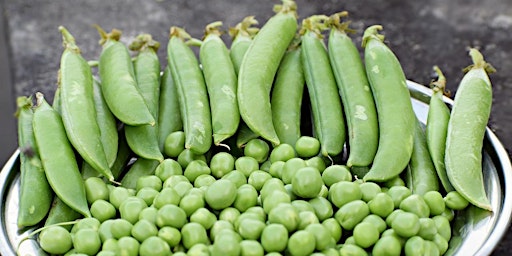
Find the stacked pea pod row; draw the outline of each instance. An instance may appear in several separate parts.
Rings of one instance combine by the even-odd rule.
[[[162,74],[157,52],[160,45],[147,34],[139,35],[129,47],[119,41],[122,32],[113,29],[109,34],[99,27],[102,49],[98,65],[98,78],[94,77],[91,67],[83,58],[73,36],[62,26],[64,46],[59,73],[59,84],[51,107],[40,92],[36,94],[37,105],[33,107],[30,96],[18,99],[21,171],[22,175],[18,226],[31,227],[44,220],[47,226],[92,216],[92,201],[89,197],[96,190],[85,180],[102,176],[112,189],[116,185],[135,190],[141,177],[155,174],[158,167],[173,159],[184,165],[198,160],[196,167],[205,171],[216,153],[226,151],[234,157],[243,157],[249,141],[275,149],[282,145],[298,146],[306,135],[310,144],[319,146],[315,161],[324,161],[329,165],[345,164],[355,177],[364,182],[378,182],[382,184],[403,179],[412,192],[420,195],[440,190],[439,181],[449,196],[487,210],[492,210],[483,187],[481,164],[481,150],[492,99],[491,85],[487,73],[491,68],[476,49],[469,51],[474,63],[462,80],[451,112],[443,101],[444,78],[441,71],[432,96],[426,130],[417,119],[412,107],[404,73],[396,56],[383,42],[382,27],[378,25],[368,27],[363,34],[364,62],[348,34],[348,22],[340,22],[346,13],[337,13],[331,16],[315,15],[304,19],[299,30],[295,2],[286,0],[260,29],[254,27],[257,23],[253,17],[248,17],[229,31],[233,39],[229,51],[221,37],[221,22],[214,22],[206,26],[203,40],[193,39],[183,28],[171,27],[167,50],[167,64]],[[296,172],[272,174],[289,184]],[[262,166],[271,166],[272,161],[258,159]],[[200,46],[198,59],[190,45]],[[330,31],[326,45],[324,31]],[[133,59],[129,50],[138,52]]]

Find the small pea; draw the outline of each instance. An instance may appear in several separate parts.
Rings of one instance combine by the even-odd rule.
[[[466,208],[469,204],[468,200],[465,199],[461,194],[456,191],[449,191],[444,198],[445,203],[448,208],[455,210],[462,210]]]
[[[73,247],[77,253],[83,253],[89,255],[94,255],[100,250],[101,246],[101,240],[97,231],[92,229],[81,229],[75,233],[73,237]]]
[[[257,139],[252,139],[248,141],[244,148],[244,155],[247,156],[254,158],[258,163],[262,163],[267,160],[268,156],[269,156],[270,148],[268,144],[264,140],[256,138]]]
[[[218,210],[223,209],[231,205],[235,201],[237,193],[236,194],[237,189],[235,185],[232,181],[224,179],[216,181],[209,186],[206,191],[205,196],[205,200],[208,205],[213,209]]]
[[[335,206],[339,208],[348,203],[353,201],[362,199],[362,194],[361,187],[357,184],[353,182],[345,181],[341,181],[336,183],[335,183],[330,187],[329,192],[328,198]]]
[[[367,205],[364,201],[360,200],[355,200],[345,204],[335,213],[335,217],[342,227],[347,230],[351,230],[369,214],[369,209]]]
[[[373,182],[364,182],[359,185],[362,193],[362,200],[366,202],[368,202],[372,200],[377,194],[382,192],[380,186],[377,184]]]
[[[302,136],[297,139],[297,140],[295,144],[295,152],[296,150],[298,156],[303,158],[307,158],[315,156],[319,154],[320,150],[320,142],[317,138],[309,136]]]
[[[111,191],[109,197],[109,202],[117,209],[119,209],[120,206],[122,202],[123,202],[130,196],[130,192],[126,188],[122,187],[114,187]]]
[[[216,180],[215,177],[214,177],[209,174],[201,174],[195,179],[194,183],[194,187],[199,188],[204,186],[208,186],[212,184]]]
[[[430,211],[430,215],[433,216],[442,214],[445,210],[446,206],[442,196],[438,191],[428,191],[422,196],[429,207]]]
[[[354,227],[353,234],[354,239],[357,245],[363,248],[368,248],[375,244],[378,240],[380,235],[379,231],[372,223],[366,222],[361,222]]]
[[[145,201],[139,198],[133,196],[128,198],[120,205],[119,211],[121,218],[127,220],[133,224],[138,221],[138,217],[140,212],[145,208],[148,207]]]
[[[343,233],[342,229],[338,221],[334,218],[329,218],[320,223],[330,231],[332,237],[335,241],[339,241]]]
[[[185,247],[186,248],[190,248],[194,245],[200,243],[207,244],[209,243],[209,239],[206,230],[201,224],[192,222],[185,224],[181,229],[182,238],[182,242]]]
[[[193,160],[186,167],[183,175],[192,183],[195,181],[198,176],[205,174],[209,175],[211,173],[210,166],[209,168],[205,161],[199,160]]]
[[[144,219],[141,219],[133,225],[131,232],[131,235],[140,242],[142,242],[148,238],[152,236],[153,236],[157,235],[158,231],[156,225],[149,221]]]
[[[96,218],[97,219],[101,222],[103,222],[109,219],[111,219],[115,217],[117,212],[114,206],[110,203],[109,202],[102,199],[98,199],[100,200],[96,200],[91,206],[90,209],[92,217]]]
[[[195,222],[201,224],[205,229],[209,230],[217,220],[217,219],[216,215],[205,208],[199,208],[190,216],[190,220],[191,222]]]
[[[186,148],[188,149],[185,149],[178,155],[177,160],[178,162],[184,170],[188,165],[189,163],[195,160],[202,160],[205,162],[206,162],[206,158],[204,155],[200,155],[196,154],[190,149]]]
[[[387,236],[381,238],[377,241],[373,247],[372,251],[372,255],[375,256],[399,256],[401,255],[402,247],[398,238],[391,236]]]
[[[183,131],[178,131],[170,133],[165,139],[164,144],[164,154],[168,156],[168,157],[172,157],[174,158],[179,156],[185,148],[185,135]]]
[[[184,196],[180,202],[179,207],[183,209],[188,217],[189,217],[198,209],[205,207],[205,202],[204,197],[196,194],[188,194]]]
[[[133,226],[134,225],[130,222],[124,219],[115,219],[113,224],[111,226],[111,232],[113,236],[115,239],[119,239],[126,236],[131,236],[131,230]]]
[[[170,247],[173,248],[179,244],[181,240],[181,234],[179,230],[175,228],[166,226],[161,228],[158,231],[158,236],[166,242],[167,242]]]
[[[399,235],[403,237],[411,237],[417,235],[420,230],[421,225],[418,217],[416,214],[408,212],[399,212],[393,220],[391,224],[391,226],[395,232]]]
[[[235,161],[234,157],[230,154],[225,152],[219,152],[212,156],[210,163],[210,167],[212,175],[216,178],[220,178],[224,176],[226,174],[234,170],[235,166]]]
[[[308,226],[312,224],[319,224],[320,222],[320,221],[314,212],[305,211],[298,213],[299,217],[299,222],[297,228],[297,230],[303,230]]]
[[[273,162],[270,166],[268,172],[272,177],[276,178],[280,178],[282,177],[282,173],[285,162],[283,161],[275,161],[277,162]]]
[[[446,207],[444,211],[439,215],[445,217],[451,222],[455,217],[455,211],[447,207]]]
[[[306,166],[311,167],[317,168],[320,172],[321,173],[323,173],[327,166],[326,167],[326,162],[324,158],[320,156],[315,156],[305,160],[306,164]]]
[[[394,209],[394,205],[393,200],[387,193],[381,192],[372,197],[374,198],[368,202],[368,205],[371,213],[375,214],[383,218],[387,217]]]
[[[108,219],[101,223],[99,228],[98,231],[101,241],[104,242],[109,239],[113,238],[113,236],[111,232],[111,227],[114,222],[114,219]]]
[[[384,187],[386,187],[390,188],[396,186],[405,186],[405,183],[403,179],[398,176],[395,177],[390,179],[385,182],[384,183]]]
[[[399,207],[403,210],[407,212],[415,213],[418,217],[422,218],[426,218],[430,216],[430,209],[429,207],[423,198],[423,197],[417,194],[413,194],[402,200]]]
[[[164,240],[157,236],[153,236],[148,238],[142,242],[139,248],[139,255],[144,256],[166,256],[171,255],[171,251],[169,246]]]
[[[260,191],[266,181],[272,178],[272,176],[267,172],[260,170],[256,170],[249,175],[248,180],[248,184],[249,184],[254,187],[257,191]]]
[[[71,235],[68,230],[61,226],[51,226],[41,232],[39,236],[39,243],[42,249],[47,252],[53,254],[63,254],[69,251],[72,247],[72,239]]]
[[[160,178],[162,182],[166,180],[168,178],[174,175],[181,175],[183,174],[183,170],[181,166],[176,160],[168,158],[163,161],[156,167],[155,171],[155,175]]]
[[[223,220],[227,221],[232,224],[234,224],[236,219],[241,215],[239,214],[241,214],[239,210],[233,207],[228,207],[221,210],[221,212],[219,214],[219,220]]]
[[[240,242],[240,251],[241,255],[248,256],[253,256],[264,255],[264,250],[262,246],[258,241],[250,240],[244,240]]]
[[[403,199],[404,199],[411,195],[412,193],[409,188],[408,188],[404,186],[392,186],[394,187],[390,187],[386,193],[388,193],[391,197],[393,200],[395,209],[396,208],[398,208]]]
[[[334,213],[334,211],[331,202],[325,198],[323,197],[317,197],[310,200],[309,199],[309,203],[312,207],[315,213],[319,220],[320,221],[324,221],[324,220],[332,217]]]
[[[248,178],[252,172],[257,170],[259,169],[259,165],[258,161],[254,158],[249,156],[241,156],[235,160],[235,169],[241,172],[245,175],[246,178]]]
[[[187,222],[187,216],[185,211],[176,205],[169,204],[161,207],[158,211],[156,222],[157,226],[161,228],[165,226],[168,226],[176,228],[182,228]]]
[[[88,177],[84,182],[86,194],[87,202],[90,204],[100,199],[107,200],[109,199],[109,192],[108,188],[106,184],[101,178],[97,177]]]
[[[299,214],[293,206],[289,203],[281,203],[272,209],[268,214],[268,223],[277,223],[282,225],[290,232],[295,231],[298,227],[300,219]]]
[[[136,196],[137,197],[143,199],[144,201],[147,205],[151,205],[154,201],[154,200],[159,193],[160,192],[154,189],[155,188],[148,187],[144,187],[137,191]]]
[[[148,207],[144,209],[139,213],[139,221],[143,219],[148,221],[154,224],[156,223],[156,218],[158,213],[158,209],[154,207]]]
[[[286,162],[288,160],[296,156],[295,150],[293,146],[285,143],[283,143],[278,145],[278,146],[273,148],[270,154],[270,161],[273,163],[277,161],[282,161]]]
[[[336,183],[340,181],[352,181],[352,176],[349,170],[346,166],[342,165],[329,165],[331,166],[326,167],[322,174],[322,178],[325,185],[329,187]]]
[[[174,188],[170,187],[166,187],[161,190],[159,194],[154,198],[153,205],[155,208],[159,209],[165,205],[170,204],[174,205],[178,205],[181,199],[180,195],[178,194]]]

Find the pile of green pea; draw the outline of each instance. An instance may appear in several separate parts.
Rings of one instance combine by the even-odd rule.
[[[207,165],[205,155],[196,155],[192,158],[179,157],[185,154],[183,132],[175,132],[166,145],[166,151],[178,153],[176,160],[169,158],[159,164],[152,175],[145,175],[138,178],[134,188],[110,185],[99,177],[90,177],[85,180],[86,193],[92,217],[80,219],[69,230],[59,225],[50,226],[40,233],[39,242],[44,251],[54,254],[77,255],[301,255],[417,255],[441,255],[446,252],[452,234],[450,222],[454,217],[454,211],[464,209],[469,203],[456,192],[451,192],[443,197],[438,191],[430,191],[422,195],[413,194],[400,178],[381,184],[363,181],[352,175],[346,165],[330,165],[327,159],[318,156],[320,144],[317,139],[307,136],[300,137],[295,146],[283,144],[271,149],[263,139],[251,139],[244,148],[243,155],[237,158],[227,152],[221,151],[211,156]]]

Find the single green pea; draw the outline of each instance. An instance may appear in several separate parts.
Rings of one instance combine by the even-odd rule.
[[[266,252],[282,252],[287,247],[289,235],[288,229],[284,225],[277,223],[270,223],[264,228],[262,232],[260,241],[262,246]]]
[[[138,191],[143,188],[148,187],[150,187],[156,190],[156,191],[160,191],[162,188],[162,181],[158,176],[154,175],[145,175],[147,176],[143,176],[138,179],[136,185],[136,190]]]
[[[316,250],[318,251],[322,251],[328,248],[332,239],[330,231],[323,225],[319,223],[313,223],[309,225],[304,229],[304,230],[314,235],[315,239]]]
[[[173,175],[166,179],[163,184],[163,188],[169,187],[173,188],[180,182],[188,182],[190,183],[187,178],[183,175]]]
[[[159,194],[154,198],[153,205],[155,208],[159,209],[165,205],[170,204],[174,205],[178,205],[181,199],[180,195],[178,194],[174,188],[170,187],[166,187],[161,190]]]
[[[245,184],[247,184],[247,178],[244,173],[238,170],[233,170],[225,175],[220,179],[225,180],[229,180],[235,184],[236,188],[237,188]]]
[[[101,240],[97,231],[93,229],[81,229],[75,233],[73,237],[73,247],[77,253],[83,253],[89,255],[94,255],[100,250],[101,246]]]
[[[446,205],[443,199],[443,196],[437,191],[428,191],[422,196],[429,207],[431,216],[439,215],[441,214],[445,211]]]
[[[277,223],[283,225],[290,233],[296,230],[298,227],[300,219],[299,214],[295,208],[289,203],[280,203],[271,210],[268,214],[268,223]]]
[[[232,256],[240,255],[241,251],[240,239],[236,233],[232,231],[228,230],[224,230],[224,231],[217,235],[216,239],[215,239],[211,250],[213,255],[224,255],[229,256],[234,255]]]
[[[272,178],[272,176],[267,172],[261,170],[258,170],[254,171],[249,175],[248,180],[247,182],[258,191],[260,191],[266,181]]]
[[[317,138],[309,136],[302,136],[297,139],[297,140],[295,144],[295,152],[296,150],[298,156],[304,158],[309,158],[318,155],[320,151],[320,142]]]
[[[274,147],[270,153],[270,161],[273,163],[277,161],[283,161],[285,162],[290,159],[295,157],[296,153],[294,147],[291,145],[285,143],[281,143],[276,147]]]
[[[119,250],[118,241],[117,239],[113,238],[109,238],[103,242],[102,247],[102,251],[110,251],[115,253]]]
[[[128,221],[133,224],[138,221],[138,218],[139,214],[143,209],[148,207],[148,206],[145,201],[140,198],[139,198],[133,196],[129,197],[122,203],[119,208],[120,217]]]
[[[257,219],[249,218],[243,218],[240,222],[237,228],[238,233],[242,236],[243,239],[250,240],[259,240],[260,237],[262,232],[266,225],[263,221]]]
[[[348,256],[352,255],[356,256],[367,256],[368,254],[364,249],[354,244],[343,244],[339,251],[340,255],[341,256]]]
[[[130,236],[127,236],[120,238],[117,243],[118,249],[116,252],[116,255],[120,255],[135,256],[139,255],[140,243],[134,238]]]
[[[346,166],[342,165],[331,165],[327,167],[326,167],[324,171],[322,173],[322,178],[325,185],[329,187],[336,183],[340,181],[348,181],[348,182],[352,181],[352,176],[349,170]]]
[[[193,188],[193,184],[187,179],[187,181],[183,181],[179,182],[174,186],[173,187],[180,197],[181,198],[182,198],[187,194],[189,190]]]
[[[335,241],[339,241],[343,233],[342,229],[338,221],[334,218],[327,218],[329,219],[325,219],[321,224],[329,230],[332,237]]]
[[[323,197],[317,197],[309,200],[309,204],[311,205],[314,210],[314,212],[318,218],[321,222],[327,219],[332,217],[334,213],[333,207],[330,201]],[[293,201],[292,204],[293,206]]]
[[[217,219],[216,215],[205,208],[198,208],[190,217],[190,222],[195,222],[201,224],[205,229],[209,230],[217,220]]]
[[[315,210],[313,206],[312,206],[310,202],[300,199],[295,200],[291,201],[292,206],[298,211],[296,212],[307,211],[315,212]]]
[[[376,227],[380,234],[386,230],[387,226],[387,225],[384,219],[378,215],[374,214],[370,214],[363,219],[362,222],[367,222],[371,224]]]
[[[287,251],[289,251],[291,255],[309,255],[315,251],[316,245],[315,236],[309,232],[308,232],[304,230],[299,230],[292,234],[288,240]]]
[[[101,222],[103,222],[109,219],[111,219],[115,217],[117,212],[114,206],[110,203],[109,202],[102,199],[98,199],[100,200],[97,200],[91,205],[90,210],[92,217],[96,218],[97,219]]]
[[[187,222],[187,216],[185,210],[184,210],[177,206],[175,205],[169,204],[161,207],[158,211],[157,217],[156,219],[156,223],[159,228],[161,228],[165,226],[168,226],[176,228],[182,228]]]
[[[404,247],[404,251],[406,256],[421,255],[425,255],[426,251],[425,240],[422,238],[418,236],[414,236],[407,239],[407,240]]]
[[[240,242],[240,251],[241,255],[248,256],[253,256],[264,255],[264,250],[262,246],[258,241],[250,240],[244,240]]]
[[[380,186],[377,184],[373,182],[364,182],[359,185],[361,189],[362,195],[362,200],[366,202],[368,202],[372,200],[377,194],[382,192]]]
[[[372,251],[372,255],[377,256],[399,256],[401,255],[402,247],[398,238],[391,236],[386,236],[381,238],[377,241],[373,247]]]
[[[268,143],[261,139],[257,138],[256,139],[252,139],[248,141],[244,148],[244,155],[250,157],[254,158],[258,163],[262,163],[267,160],[270,150]]]
[[[356,200],[362,200],[362,194],[361,187],[357,183],[346,181],[341,181],[336,183],[335,183],[330,187],[329,192],[328,198],[335,206],[339,208],[346,204]]]
[[[401,236],[406,238],[411,237],[417,235],[420,230],[421,225],[420,224],[419,218],[416,214],[408,212],[399,212],[393,220],[391,224],[391,226],[396,233]]]
[[[168,157],[172,157],[174,158],[179,156],[185,148],[185,133],[182,131],[171,132],[165,139],[164,144],[164,154],[168,156]]]
[[[322,174],[326,168],[326,161],[324,157],[322,156],[315,156],[305,160],[306,164],[306,166],[311,167],[317,168],[320,172]],[[330,165],[330,162],[329,163]]]
[[[264,183],[262,188],[260,191],[260,196],[263,201],[272,193],[277,190],[284,192],[286,192],[283,181],[278,178],[271,178]]]
[[[233,205],[233,207],[237,208],[240,212],[244,212],[249,208],[257,205],[258,195],[258,193],[256,189],[252,186],[248,184],[244,184],[237,189],[235,202],[234,200]]]
[[[299,218],[299,222],[297,228],[297,230],[302,230],[306,229],[306,227],[312,224],[318,224],[321,222],[320,221],[314,212],[304,211],[299,213],[298,212]]]
[[[183,170],[181,166],[176,160],[168,158],[163,161],[156,167],[155,171],[155,175],[160,178],[162,182],[174,175],[181,175],[183,174]]]
[[[214,223],[210,229],[210,238],[211,240],[215,240],[217,234],[221,232],[222,230],[227,229],[234,231],[234,227],[232,223],[226,220],[222,220],[219,216],[219,220],[218,220]]]
[[[298,170],[304,167],[306,167],[306,163],[303,159],[295,157],[290,159],[286,161],[284,166],[283,167],[282,174],[281,178],[284,184],[289,184],[291,183],[293,178]]]
[[[133,225],[131,232],[131,235],[140,242],[142,242],[148,238],[152,236],[156,236],[158,232],[156,225],[149,221],[144,219],[141,219]]]
[[[194,245],[200,243],[207,244],[209,243],[209,239],[206,230],[201,224],[192,222],[190,222],[186,224],[181,228],[182,242],[186,249],[190,248]]]
[[[224,176],[226,174],[234,170],[235,166],[235,161],[234,157],[230,154],[226,152],[219,152],[212,156],[210,163],[210,167],[212,175],[216,178],[220,178]]]
[[[388,194],[383,192],[380,192],[374,196],[368,203],[369,208],[371,213],[375,214],[383,218],[387,217],[394,209],[394,203],[392,198]]]
[[[426,240],[433,240],[434,238],[437,233],[437,228],[433,219],[429,218],[421,218],[419,219],[420,225],[420,229],[417,235],[421,237]]]
[[[291,181],[293,192],[298,196],[304,198],[313,198],[319,195],[320,191],[322,190],[323,182],[319,170],[313,167],[304,167],[297,170],[293,177]]]
[[[153,204],[155,198],[158,196],[159,192],[153,188],[149,187],[144,187],[137,191],[136,196],[137,197],[143,199],[146,204],[149,205]]]
[[[276,178],[280,178],[282,177],[282,173],[285,162],[283,161],[275,161],[277,162],[272,162],[269,168],[268,172],[272,177]]]
[[[212,184],[216,179],[212,175],[208,174],[201,174],[195,179],[194,183],[194,187],[199,188],[204,186],[208,186]]]
[[[157,236],[151,236],[145,240],[140,244],[139,251],[139,255],[144,256],[167,256],[172,254],[169,246],[164,240]]]
[[[133,226],[133,224],[127,220],[125,219],[115,219],[113,224],[111,226],[111,232],[113,236],[115,239],[119,239],[126,236],[131,236],[131,230]]]
[[[379,239],[380,232],[379,231],[376,226],[372,225],[372,223],[368,222],[361,222],[354,227],[353,234],[354,239],[357,245],[363,248],[368,248],[374,245]]]
[[[259,168],[259,163],[255,158],[248,156],[241,156],[235,160],[235,169],[241,172],[245,175],[246,178],[248,178],[252,172],[258,170]]]
[[[415,194],[413,194],[402,200],[399,207],[403,210],[407,212],[415,213],[418,217],[422,218],[426,218],[430,216],[430,209],[429,207],[421,195]]]
[[[408,188],[404,186],[391,186],[393,187],[389,187],[388,191],[385,193],[388,193],[391,197],[393,200],[395,209],[396,208],[398,208],[403,199],[404,199],[411,195],[412,193],[409,188]]]
[[[114,222],[114,219],[108,219],[101,223],[99,228],[98,231],[101,241],[104,242],[109,239],[113,238],[112,232],[111,231],[111,227]]]
[[[67,252],[71,249],[73,245],[72,240],[72,236],[68,230],[61,226],[51,226],[41,232],[39,236],[39,244],[43,250],[49,253],[54,254],[63,254]]]
[[[219,220],[223,220],[227,221],[232,224],[234,224],[236,219],[241,215],[239,214],[241,214],[239,210],[233,207],[227,207],[220,211],[219,216]]]
[[[76,223],[73,226],[71,230],[72,235],[73,234],[82,229],[89,229],[98,230],[101,224],[101,222],[97,219],[93,217],[87,217],[81,219]]]
[[[289,195],[285,192],[280,190],[276,190],[272,192],[271,193],[271,194],[263,199],[263,208],[267,214],[269,214],[271,210],[278,206],[279,204],[284,203],[291,203],[291,199]]]
[[[177,160],[178,162],[184,170],[188,165],[189,163],[195,160],[202,160],[205,162],[206,162],[206,158],[204,155],[200,154],[195,154],[191,149],[187,148],[188,149],[185,149],[178,155]]]
[[[154,224],[156,224],[156,218],[158,214],[158,209],[154,207],[148,207],[144,209],[139,213],[139,221],[143,219],[148,221]]]
[[[87,201],[90,205],[91,204],[97,200],[101,199],[106,200],[110,199],[109,198],[109,191],[105,182],[102,178],[96,177],[88,177],[84,182],[86,194]]]
[[[207,189],[205,195],[205,201],[212,209],[219,210],[223,209],[231,205],[235,201],[237,194],[237,189],[235,185],[232,181],[225,179],[220,179],[211,184]]]
[[[122,202],[124,202],[130,195],[130,194],[129,190],[123,187],[119,186],[120,187],[115,187],[111,190],[108,201],[118,210]]]
[[[205,207],[205,202],[204,197],[196,194],[188,194],[184,196],[180,202],[179,207],[183,209],[188,217],[189,217],[198,209]]]
[[[210,174],[211,172],[210,168],[208,166],[205,161],[199,160],[192,160],[187,166],[183,174],[191,183],[195,183],[194,182],[198,176],[205,174]]]
[[[448,208],[455,210],[462,210],[466,208],[469,204],[468,200],[465,199],[461,194],[456,191],[449,191],[444,198],[445,203]]]
[[[167,242],[171,249],[172,248],[173,248],[179,244],[181,240],[181,234],[179,230],[175,228],[166,226],[161,228],[158,231],[158,236],[166,242]]]
[[[440,215],[432,217],[433,221],[434,220],[438,233],[439,234],[447,241],[450,241],[451,237],[451,226],[449,221],[446,217]]]
[[[343,205],[335,214],[334,218],[339,222],[343,229],[351,230],[360,222],[370,213],[369,209],[367,205],[364,201],[360,200],[355,200],[350,202]]]

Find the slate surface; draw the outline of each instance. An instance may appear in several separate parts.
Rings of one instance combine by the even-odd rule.
[[[368,25],[379,24],[383,25],[387,42],[399,58],[408,79],[427,85],[433,76],[432,65],[439,65],[448,79],[448,88],[454,93],[463,74],[461,70],[472,62],[466,52],[469,47],[478,47],[489,62],[499,71],[491,76],[494,88],[494,101],[489,126],[494,130],[509,152],[512,147],[512,137],[509,132],[512,122],[512,76],[510,72],[512,68],[511,48],[512,42],[512,3],[508,0],[431,0],[427,1],[375,0],[342,1],[336,0],[317,1],[311,0],[297,0],[299,19],[314,14],[330,14],[345,10],[349,11],[353,26],[358,32],[352,37],[359,45],[362,32]],[[220,20],[227,26],[233,26],[247,15],[255,15],[261,24],[273,14],[271,7],[279,1],[264,0],[256,1],[241,0],[237,1],[223,0],[212,1],[194,0],[100,0],[78,1],[52,0],[4,0],[4,12],[7,22],[6,31],[10,46],[15,96],[25,95],[40,91],[52,97],[56,87],[57,73],[61,51],[61,38],[57,29],[58,25],[65,25],[75,36],[85,58],[92,60],[98,58],[101,48],[98,44],[99,36],[91,24],[97,24],[108,30],[115,28],[123,30],[122,41],[127,43],[140,33],[149,33],[162,44],[159,54],[163,64],[165,60],[165,51],[170,26],[182,26],[195,38],[201,37],[204,26],[210,22]],[[494,255],[508,255],[512,252],[512,229],[495,250]]]

